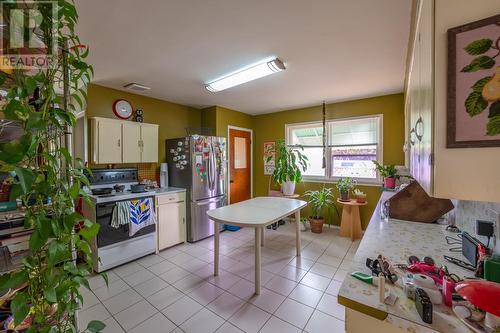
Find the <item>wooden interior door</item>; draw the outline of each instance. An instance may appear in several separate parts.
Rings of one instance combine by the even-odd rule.
[[[251,197],[251,133],[252,132],[234,129],[229,129],[230,155],[230,175],[229,188],[230,194],[230,204],[250,199]]]

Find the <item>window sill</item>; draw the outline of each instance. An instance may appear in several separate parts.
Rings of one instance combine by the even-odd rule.
[[[336,184],[338,180],[330,179],[310,178],[309,178],[303,177],[302,180],[303,183],[317,183]],[[378,187],[382,187],[382,186],[381,182],[376,181],[372,182],[360,181],[356,181],[356,185],[363,186]]]

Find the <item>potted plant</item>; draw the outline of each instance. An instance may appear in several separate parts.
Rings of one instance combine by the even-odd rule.
[[[330,214],[330,208],[333,207],[336,211],[338,216],[339,213],[335,204],[333,192],[333,188],[326,188],[324,185],[321,190],[310,190],[305,192],[304,195],[308,197],[308,201],[311,206],[312,212],[312,216],[310,216],[309,220],[311,232],[316,233],[321,233],[324,225],[325,219],[322,215],[322,213],[326,207],[328,210],[328,217]]]
[[[350,191],[354,188],[356,183],[355,180],[354,180],[349,177],[344,177],[346,178],[340,178],[337,182],[336,186],[339,191],[340,195],[340,200],[343,201],[349,201],[350,199]]]
[[[24,227],[31,232],[29,243],[29,253],[14,270],[0,276],[0,293],[14,289],[10,302],[9,330],[26,326],[28,332],[42,332],[61,333],[90,331],[101,332],[105,324],[92,320],[86,328],[76,328],[76,312],[81,305],[82,296],[80,291],[82,286],[90,288],[87,278],[92,273],[92,255],[91,244],[99,229],[99,224],[92,223],[75,211],[75,200],[89,199],[81,186],[89,184],[84,172],[84,163],[80,160],[74,162],[71,152],[72,129],[76,122],[76,105],[85,110],[86,86],[92,76],[94,69],[84,61],[88,54],[88,48],[82,44],[75,32],[78,15],[73,0],[60,0],[51,4],[56,7],[54,11],[45,6],[43,1],[28,2],[39,16],[27,35],[32,36],[44,46],[54,51],[47,66],[26,68],[19,67],[19,63],[10,67],[0,67],[0,84],[7,92],[4,103],[0,106],[1,118],[11,120],[21,125],[24,131],[20,136],[0,144],[0,163],[3,172],[11,172],[15,175],[10,192],[10,200],[19,200],[25,215]],[[76,252],[81,253],[81,265],[76,266]],[[30,19],[28,10],[22,10],[25,20]],[[9,26],[10,18],[4,15],[5,26]],[[51,16],[53,12],[59,13],[56,17]],[[60,93],[61,83],[65,92]]]
[[[302,172],[306,171],[308,160],[306,156],[302,152],[304,147],[300,146],[288,147],[282,138],[276,142],[276,147],[268,152],[267,158],[269,162],[274,152],[275,158],[275,168],[272,176],[274,181],[278,184],[281,184],[282,193],[286,196],[290,196],[294,194],[295,190],[295,185],[301,181],[302,177]]]
[[[353,194],[355,195],[357,203],[365,203],[367,195],[362,191],[358,189],[354,189]]]
[[[383,183],[384,188],[393,189],[395,188],[396,184],[396,179],[398,178],[397,171],[395,165],[382,165],[376,161],[375,160],[371,161],[375,164],[377,170],[383,178],[384,184]]]
[[[300,226],[301,231],[307,231],[307,225],[308,219],[304,217],[301,217],[300,221],[301,223],[301,228]]]

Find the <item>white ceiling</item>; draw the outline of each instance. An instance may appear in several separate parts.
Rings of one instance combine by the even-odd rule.
[[[144,95],[200,108],[218,105],[252,114],[257,114],[320,104],[322,100],[330,102],[401,92],[403,88],[405,59],[409,32],[411,0],[177,0],[76,0],[80,18],[78,30],[82,41],[91,47],[90,61],[95,67],[94,83],[118,89],[128,82],[137,82],[153,88]],[[271,56],[278,56],[288,68],[284,71],[219,93],[211,93],[205,90],[204,83]]]

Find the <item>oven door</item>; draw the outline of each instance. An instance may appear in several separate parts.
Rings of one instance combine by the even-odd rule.
[[[116,202],[108,202],[104,203],[96,204],[96,223],[100,224],[100,229],[97,238],[97,247],[101,248],[109,245],[119,243],[131,239],[155,232],[157,226],[153,225],[150,225],[143,228],[136,233],[131,237],[129,237],[129,224],[122,225],[118,228],[111,227],[111,221],[114,207]],[[151,197],[153,204],[154,206],[154,197]]]

